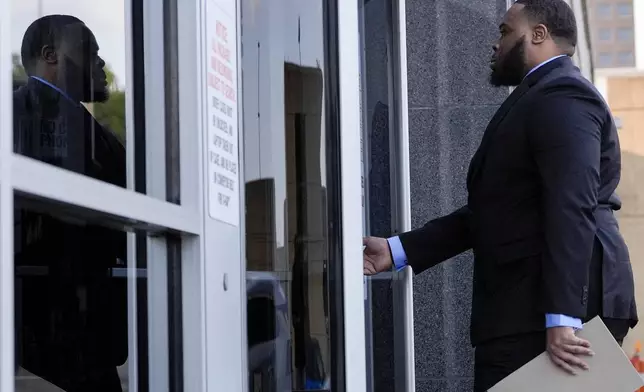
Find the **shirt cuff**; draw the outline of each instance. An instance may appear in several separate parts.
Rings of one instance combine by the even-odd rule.
[[[580,319],[560,314],[546,314],[546,328],[561,327],[571,327],[575,329],[582,329],[582,323]]]
[[[400,270],[407,266],[407,256],[405,252],[402,244],[398,236],[387,238],[391,252],[392,257],[396,271]]]

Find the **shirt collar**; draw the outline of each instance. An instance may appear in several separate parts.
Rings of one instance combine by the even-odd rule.
[[[566,55],[559,55],[554,57],[553,57],[539,64],[533,68],[528,72],[524,78],[525,79],[529,75],[541,67],[557,59],[564,57],[566,57]]]
[[[39,81],[39,82],[44,84],[53,89],[59,93],[69,101],[77,105],[79,104],[76,100],[72,99],[68,94],[58,87],[51,83],[39,77],[33,76],[30,77],[33,79]]]

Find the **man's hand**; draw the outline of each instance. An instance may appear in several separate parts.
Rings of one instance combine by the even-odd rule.
[[[577,356],[592,356],[594,354],[590,348],[589,342],[576,336],[573,328],[567,327],[555,327],[547,329],[547,351],[552,361],[559,367],[571,374],[576,374],[575,368],[580,368],[584,370],[588,370],[588,365],[581,359]]]
[[[363,244],[365,248],[363,252],[363,271],[365,275],[374,275],[381,272],[391,270],[393,263],[387,239],[374,237],[367,237],[363,239]]]

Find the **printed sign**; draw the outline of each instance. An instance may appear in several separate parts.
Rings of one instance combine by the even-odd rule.
[[[206,42],[207,78],[207,107],[208,123],[206,128],[208,133],[206,154],[208,178],[207,182],[209,215],[213,218],[238,227],[240,218],[238,114],[237,95],[237,39],[235,9],[235,1],[210,0],[207,5],[207,38]]]

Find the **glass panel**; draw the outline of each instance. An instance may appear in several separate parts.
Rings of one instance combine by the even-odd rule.
[[[622,52],[618,53],[618,62],[620,66],[633,66],[634,64],[634,57],[633,52]]]
[[[612,13],[612,8],[610,4],[600,4],[602,3],[598,4],[596,8],[597,12],[597,16],[600,18],[604,18],[606,19],[611,17]]]
[[[389,0],[369,0],[360,8],[362,84],[363,151],[364,193],[365,234],[380,237],[388,237],[392,235],[393,223],[392,219],[396,207],[392,198],[392,169],[391,162],[396,159],[391,148],[394,136],[394,80],[395,52],[392,20],[393,10],[393,2]],[[391,361],[391,353],[395,352],[394,313],[394,299],[392,291],[392,273],[384,273],[368,278],[365,303],[367,348],[367,391],[396,391],[396,366],[404,366],[404,360]]]
[[[124,8],[128,1],[70,0],[36,0],[30,1],[12,0],[11,48],[13,62],[14,152],[122,187],[126,187],[126,145],[134,145],[133,141],[126,141],[126,120],[125,94],[134,88],[134,110],[143,115],[143,72],[137,72],[142,69],[143,37],[140,20],[142,16],[142,1],[132,1],[132,11]],[[144,136],[143,116],[137,116],[134,136],[137,142],[137,190],[145,193]],[[125,11],[133,13],[134,54],[126,53]],[[126,59],[133,55],[135,82],[126,78]]]
[[[331,265],[341,261],[329,257],[329,216],[327,200],[327,132],[325,100],[325,55],[323,0],[299,2],[243,0],[242,5],[242,67],[244,107],[244,150],[246,229],[249,390],[257,392],[329,389],[333,375],[331,371],[334,359],[344,354],[332,352],[331,319],[329,299]]]
[[[599,53],[598,56],[598,66],[601,67],[608,67],[612,65],[613,61],[613,57],[612,53]]]
[[[632,41],[633,37],[633,29],[631,28],[619,28],[617,31],[617,36],[618,40],[624,42],[628,42]]]
[[[32,200],[16,197],[14,210],[15,282],[15,340],[16,372],[15,384],[17,392],[46,391],[80,391],[119,392],[128,390],[128,316],[127,236],[125,232],[102,226],[91,220],[53,210]],[[145,262],[137,267],[137,291],[136,304],[138,311],[137,328],[139,379],[139,391],[147,391],[147,279]],[[145,256],[145,241],[140,244],[138,253]]]
[[[619,4],[616,6],[617,12],[617,14],[621,17],[627,17],[632,15],[632,5],[627,3],[623,4]]]
[[[598,36],[600,41],[610,41],[612,36],[611,31],[611,30],[607,28],[603,28],[599,30]]]

